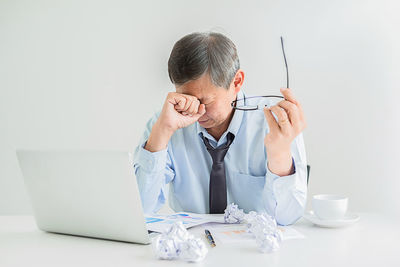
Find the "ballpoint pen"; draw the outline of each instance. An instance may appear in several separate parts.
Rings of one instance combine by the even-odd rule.
[[[215,247],[216,245],[214,240],[209,230],[205,229],[205,233],[208,240],[211,246],[211,247]]]

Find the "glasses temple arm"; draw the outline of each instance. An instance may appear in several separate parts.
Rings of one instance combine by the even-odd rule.
[[[287,62],[284,48],[283,39],[281,35],[280,40],[281,38],[281,45],[284,58],[285,65],[286,71],[286,88],[289,88],[289,76]]]

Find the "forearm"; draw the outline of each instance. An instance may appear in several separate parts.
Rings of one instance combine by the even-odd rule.
[[[307,196],[307,162],[304,142],[302,134],[296,137],[291,146],[291,163],[287,164],[293,167],[291,175],[281,176],[275,174],[270,168],[266,173],[266,179],[264,195],[265,199],[265,206],[268,213],[274,216],[279,224],[284,225],[291,224],[301,217],[305,208]],[[270,157],[267,157],[268,162],[271,158],[274,164],[274,158],[270,151]]]
[[[171,168],[171,162],[166,149],[155,152],[151,152],[143,148],[145,147],[141,143],[136,150],[134,162],[134,169],[142,201],[143,208],[145,213],[152,213],[157,211],[165,202],[165,185],[173,179],[174,174]]]
[[[294,165],[294,173],[286,176],[279,176],[269,171],[266,175],[265,193],[264,194],[267,211],[276,218],[279,225],[286,225],[294,223],[302,215],[305,206],[307,193],[306,174],[306,163],[297,158],[296,154],[294,154],[297,160],[293,159]]]
[[[163,201],[165,198],[164,194],[165,180],[165,171],[161,171],[150,173],[143,169],[142,167],[138,166],[136,169],[136,176],[140,193],[142,205],[144,212],[150,214],[158,211],[159,208],[163,205],[165,201]]]

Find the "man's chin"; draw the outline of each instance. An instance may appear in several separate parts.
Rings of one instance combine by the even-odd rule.
[[[212,127],[212,121],[209,119],[208,119],[204,121],[198,121],[199,124],[204,128],[208,128]]]

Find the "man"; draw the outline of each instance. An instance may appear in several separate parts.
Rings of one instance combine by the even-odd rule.
[[[145,213],[157,212],[166,200],[166,185],[170,183],[169,198],[170,205],[174,210],[201,213],[223,213],[226,205],[233,202],[246,211],[265,211],[274,216],[279,224],[284,225],[293,223],[302,216],[306,204],[307,186],[306,158],[302,132],[306,125],[301,105],[294,97],[290,89],[282,88],[281,92],[285,99],[273,106],[267,107],[262,111],[245,111],[232,109],[231,102],[245,96],[241,90],[244,80],[244,72],[241,70],[236,48],[232,41],[222,34],[212,33],[193,33],[183,37],[174,45],[168,63],[169,76],[177,91],[168,94],[162,109],[148,123],[142,139],[135,151],[134,166]]]

